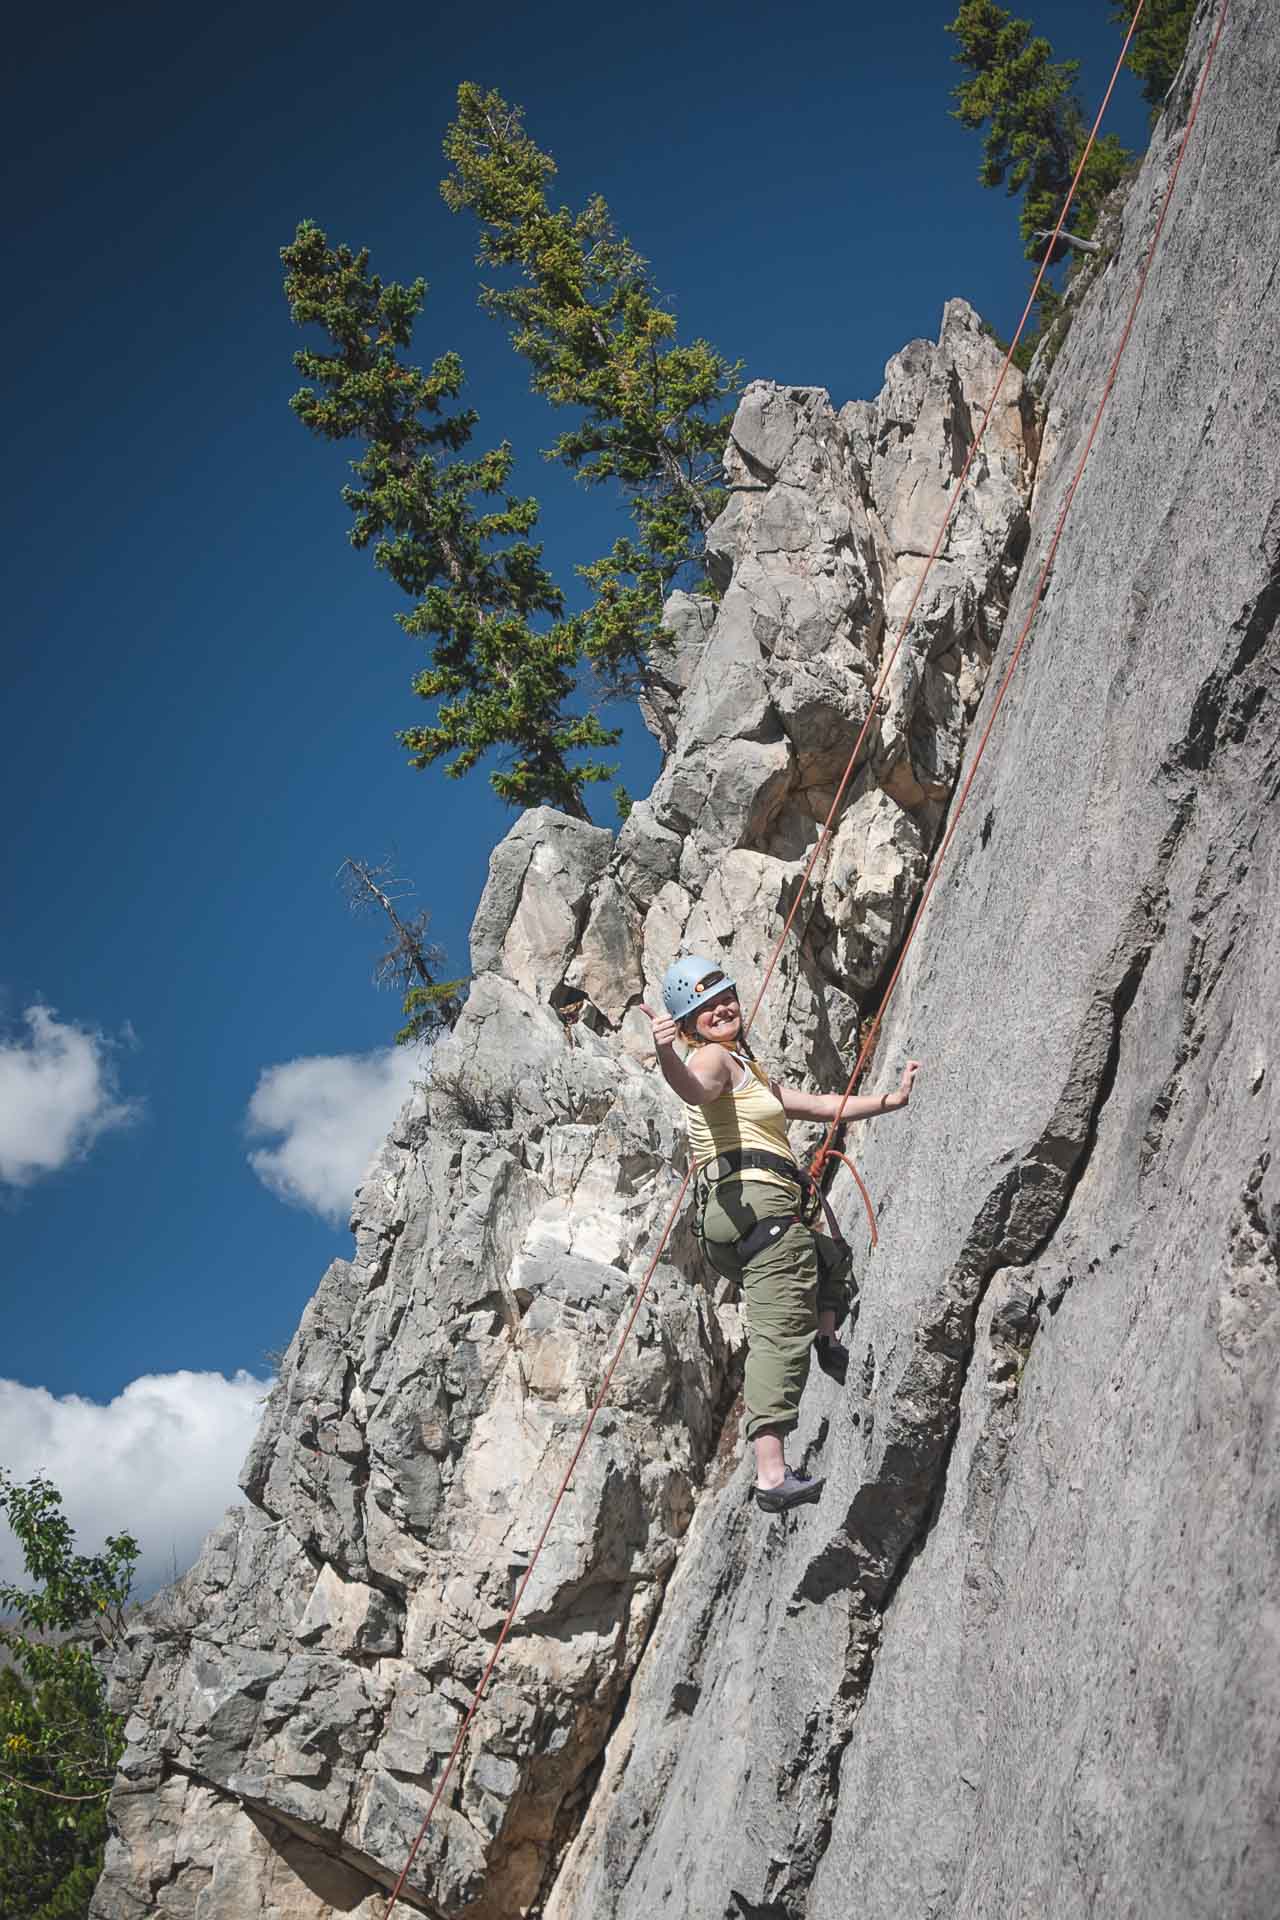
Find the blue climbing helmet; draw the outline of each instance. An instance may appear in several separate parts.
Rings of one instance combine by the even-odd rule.
[[[682,955],[675,960],[667,970],[662,983],[662,999],[667,1012],[674,1020],[681,1021],[703,1004],[730,988],[736,988],[736,981],[714,962],[701,955]]]

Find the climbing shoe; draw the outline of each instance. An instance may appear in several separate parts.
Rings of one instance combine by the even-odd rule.
[[[832,1336],[819,1335],[814,1343],[819,1369],[842,1386],[846,1382],[849,1360],[849,1350]]]
[[[824,1483],[823,1478],[813,1479],[795,1473],[788,1467],[783,1481],[777,1486],[772,1488],[754,1487],[755,1502],[762,1510],[772,1513],[780,1512],[801,1504],[818,1500]]]

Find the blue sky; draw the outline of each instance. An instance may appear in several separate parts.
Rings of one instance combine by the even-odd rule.
[[[406,1066],[383,1058],[397,1008],[369,985],[377,929],[349,919],[333,877],[344,856],[396,853],[458,971],[491,847],[513,819],[481,780],[410,771],[391,736],[424,713],[408,689],[419,655],[394,623],[397,595],[346,542],[344,450],[315,443],[288,412],[295,336],[280,291],[278,251],[303,215],[371,252],[383,276],[430,280],[418,354],[462,353],[481,443],[512,438],[524,487],[540,497],[548,562],[566,579],[613,536],[607,504],[537,458],[557,430],[495,324],[476,311],[472,230],[439,200],[440,142],[459,80],[492,84],[525,106],[530,132],[556,155],[566,200],[601,191],[676,303],[684,335],[706,334],[753,376],[828,386],[837,402],[876,392],[887,356],[937,325],[943,299],[960,293],[1007,332],[1027,285],[1010,205],[977,185],[978,141],[948,117],[953,1],[690,9],[672,4],[357,10],[284,4],[35,11],[10,29],[10,296],[3,309],[8,459],[4,930],[0,935],[1,1127],[10,1146],[0,1182],[5,1299],[0,1465],[70,1464],[128,1426],[135,1459],[194,1445],[191,1409],[205,1405],[223,1446],[238,1452],[265,1352],[286,1344],[326,1262],[350,1246],[338,1206],[353,1135],[381,1130]],[[1059,57],[1079,56],[1091,110],[1119,45],[1106,0],[1034,8]],[[254,1169],[245,1126],[254,1094],[277,1133],[292,1205]],[[644,792],[657,760],[639,722],[627,715],[622,778]],[[1146,110],[1127,79],[1109,126],[1141,144]],[[98,1422],[67,1440],[66,1395],[114,1405]],[[127,1426],[139,1378],[155,1379],[151,1425]]]

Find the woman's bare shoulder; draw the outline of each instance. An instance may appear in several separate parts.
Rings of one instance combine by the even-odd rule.
[[[708,1098],[718,1097],[732,1087],[734,1076],[734,1061],[721,1045],[707,1045],[695,1049],[686,1057],[685,1064],[687,1070],[705,1090]]]

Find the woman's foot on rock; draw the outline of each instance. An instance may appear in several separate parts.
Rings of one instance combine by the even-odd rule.
[[[841,1385],[846,1382],[849,1360],[849,1350],[832,1336],[819,1334],[816,1338],[815,1349],[819,1369]]]
[[[755,1486],[754,1493],[757,1505],[766,1512],[780,1512],[797,1505],[818,1500],[824,1483],[822,1478],[813,1479],[795,1473],[788,1467],[782,1481],[774,1487]]]

